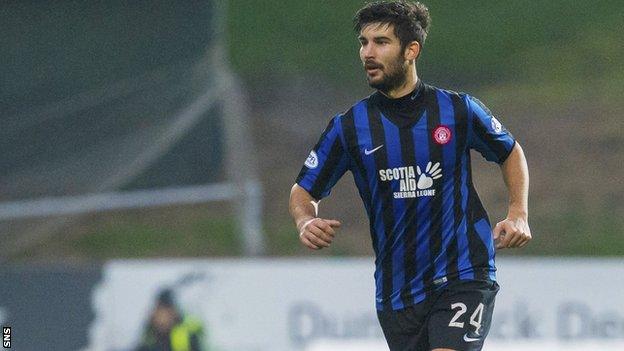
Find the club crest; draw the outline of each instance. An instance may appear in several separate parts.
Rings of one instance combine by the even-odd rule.
[[[451,130],[447,127],[443,125],[439,125],[433,132],[433,137],[436,143],[437,143],[441,145],[447,144],[450,140],[451,142],[452,135]]]

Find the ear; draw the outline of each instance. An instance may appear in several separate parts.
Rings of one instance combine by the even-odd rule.
[[[420,44],[416,41],[413,41],[407,45],[405,49],[404,55],[405,59],[410,61],[415,60],[417,59],[420,54],[421,48]]]

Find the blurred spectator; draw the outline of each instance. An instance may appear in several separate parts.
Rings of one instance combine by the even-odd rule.
[[[166,289],[159,294],[154,309],[151,314],[140,344],[136,351],[207,351],[203,346],[204,331],[201,321],[191,317],[184,316],[179,310],[175,304],[172,290]]]

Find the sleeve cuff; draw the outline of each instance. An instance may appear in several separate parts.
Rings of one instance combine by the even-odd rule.
[[[517,143],[514,138],[514,141],[512,147],[508,150],[506,154],[500,158],[498,163],[502,165],[506,160],[509,156],[516,146]]]
[[[298,180],[296,183],[310,194],[316,201],[320,201],[322,198],[323,197],[322,194],[317,193],[313,191],[313,186],[304,180],[302,179],[303,180]]]

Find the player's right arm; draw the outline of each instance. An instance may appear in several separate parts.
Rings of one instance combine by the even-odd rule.
[[[334,237],[336,229],[340,226],[340,221],[318,218],[317,203],[323,198],[329,195],[332,188],[350,166],[341,137],[342,132],[339,115],[331,120],[307,158],[291,190],[289,205],[289,210],[298,230],[300,241],[310,249],[321,249],[330,245]]]
[[[334,238],[336,229],[340,227],[341,223],[336,220],[317,218],[317,202],[306,190],[297,184],[294,184],[290,192],[289,210],[297,228],[299,233],[299,238],[302,244],[311,249],[319,250],[325,247],[329,247]]]

